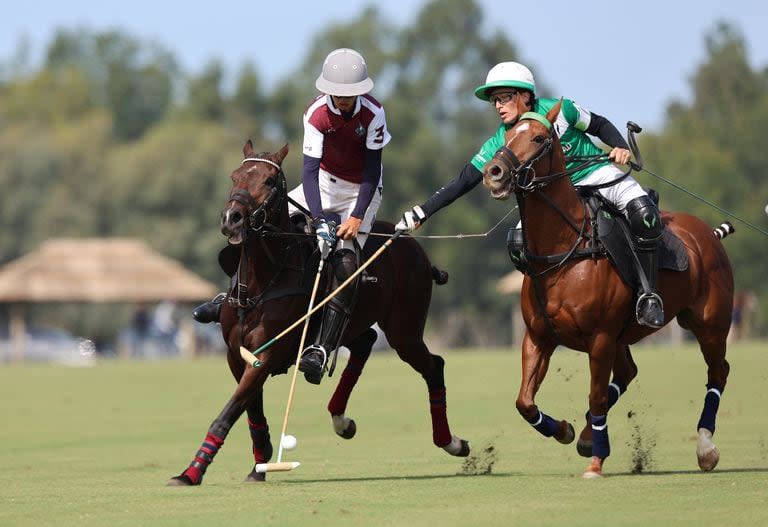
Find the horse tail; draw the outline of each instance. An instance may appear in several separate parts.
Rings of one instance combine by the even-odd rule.
[[[438,285],[442,285],[446,284],[449,278],[449,273],[446,271],[438,269],[435,265],[431,267],[432,277],[433,281]]]
[[[713,229],[713,233],[717,239],[722,239],[731,234],[735,233],[735,227],[729,221],[725,221],[718,227]]]

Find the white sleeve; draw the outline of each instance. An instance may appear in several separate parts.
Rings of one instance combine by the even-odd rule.
[[[310,157],[317,158],[322,158],[324,136],[316,127],[309,122],[309,118],[306,113],[303,118],[304,131],[303,144],[303,154]]]

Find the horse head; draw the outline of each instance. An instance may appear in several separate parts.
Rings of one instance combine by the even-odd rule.
[[[221,231],[228,239],[229,244],[238,245],[245,240],[249,231],[258,231],[270,225],[279,223],[281,210],[287,206],[286,201],[287,191],[285,178],[281,165],[288,152],[287,144],[275,153],[254,153],[252,141],[248,140],[243,147],[244,158],[239,167],[232,172],[231,177],[233,184],[226,204],[221,214]]]
[[[561,107],[561,100],[544,116],[534,112],[523,113],[515,124],[505,132],[505,145],[500,148],[484,169],[483,178],[484,185],[489,189],[492,197],[499,200],[505,200],[515,191],[529,191],[548,182],[544,177],[554,172],[562,172],[564,168],[564,160],[558,137],[554,132],[553,126]]]

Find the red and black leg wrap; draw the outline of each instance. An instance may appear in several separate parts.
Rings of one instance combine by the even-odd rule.
[[[273,448],[271,443],[268,424],[265,420],[259,423],[255,423],[248,418],[248,424],[253,446],[253,452],[255,463],[266,463],[271,459],[273,452]]]
[[[212,463],[215,456],[223,444],[224,440],[209,432],[196,454],[194,459],[187,469],[183,472],[182,476],[186,477],[193,484],[197,485],[201,483],[208,466]]]

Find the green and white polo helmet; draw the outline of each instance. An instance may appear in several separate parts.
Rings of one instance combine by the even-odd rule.
[[[493,88],[506,87],[517,88],[529,90],[536,96],[535,81],[532,72],[525,66],[516,62],[503,62],[496,65],[488,72],[485,84],[477,87],[474,92],[475,96],[485,101],[489,100],[488,91]]]

